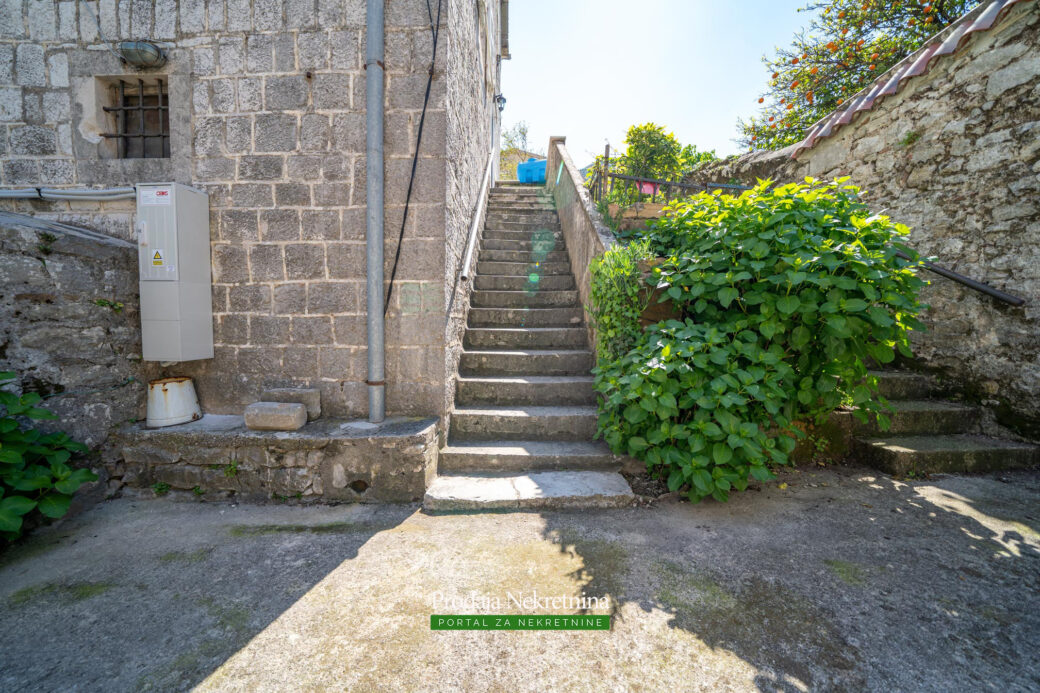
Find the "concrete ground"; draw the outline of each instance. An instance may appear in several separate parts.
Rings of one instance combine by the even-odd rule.
[[[359,690],[513,691],[666,690],[1028,691],[1040,687],[1040,472],[1025,472],[902,483],[858,468],[804,469],[757,490],[735,495],[728,504],[667,503],[621,510],[429,516],[414,506],[263,506],[125,499],[107,502],[66,522],[39,531],[0,559],[0,690]],[[611,632],[431,632],[430,613],[515,612],[516,608],[484,609],[478,600],[526,595],[610,597]],[[478,598],[475,608],[444,608],[444,598]]]

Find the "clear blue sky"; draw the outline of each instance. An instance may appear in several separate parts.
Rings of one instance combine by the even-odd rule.
[[[669,128],[683,144],[693,143],[700,149],[714,149],[720,156],[739,152],[735,142],[737,117],[754,115],[768,76],[760,58],[778,46],[788,45],[796,32],[809,24],[810,14],[796,11],[806,0],[513,0],[509,6],[511,60],[503,61],[502,89],[507,101],[503,116],[505,128],[523,119],[530,125],[530,143],[536,151],[545,151],[550,135],[565,135],[571,155],[579,166],[587,165],[609,140],[612,149],[622,147],[625,132],[629,125],[651,121]]]

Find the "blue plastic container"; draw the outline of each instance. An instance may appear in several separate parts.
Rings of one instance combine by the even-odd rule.
[[[546,166],[547,162],[545,159],[538,160],[532,157],[525,162],[517,165],[517,173],[518,181],[522,183],[545,183],[546,177]]]

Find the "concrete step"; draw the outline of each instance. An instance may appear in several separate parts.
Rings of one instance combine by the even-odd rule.
[[[534,250],[546,252],[547,251],[562,251],[566,250],[565,244],[562,238],[550,236],[543,239],[535,240],[507,240],[491,238],[484,238],[481,243],[481,248],[487,250],[533,251]]]
[[[563,238],[561,232],[557,229],[502,229],[489,227],[484,230],[483,237],[485,241],[490,240],[527,241],[529,242],[544,243],[554,242],[557,243],[563,243]]]
[[[502,179],[500,180],[495,180],[493,184],[492,190],[529,190],[546,191],[544,183],[528,183],[515,180]]]
[[[850,410],[837,411],[831,415],[832,419],[849,430],[861,435],[880,433],[884,435],[909,434],[957,434],[970,432],[979,419],[979,412],[977,408],[949,402],[932,400],[891,400],[893,411],[886,414],[891,420],[891,428],[887,431],[881,432],[874,420],[864,423],[857,421]]]
[[[858,438],[853,441],[852,459],[872,466],[891,474],[904,475],[911,473],[976,472],[1028,467],[1040,464],[1040,447],[1023,443],[972,435],[918,436],[896,436]]]
[[[491,233],[497,231],[522,231],[533,232],[535,231],[560,233],[560,226],[558,220],[554,219],[550,220],[533,220],[509,218],[498,218],[492,217],[487,220],[485,224],[485,237],[500,237]]]
[[[635,498],[627,482],[617,472],[589,471],[545,471],[519,475],[472,474],[438,476],[426,491],[423,509],[436,512],[531,509],[544,510],[603,508],[616,508],[631,505]]]
[[[450,436],[451,440],[541,440],[588,441],[593,439],[596,431],[597,412],[595,406],[514,406],[510,407],[457,407],[451,417]]]
[[[458,376],[455,403],[461,406],[514,406],[595,405],[597,394],[593,388],[593,375],[544,375],[494,376],[480,375],[476,376]]]
[[[469,311],[469,327],[557,327],[580,326],[583,320],[583,310],[580,306],[563,308],[486,308],[472,307]]]
[[[439,451],[438,468],[440,472],[516,472],[550,470],[602,470],[619,471],[621,460],[615,456],[603,442],[555,441],[460,442],[451,441]]]
[[[552,196],[543,194],[533,194],[524,192],[522,193],[508,193],[494,194],[489,197],[488,203],[488,207],[518,204],[524,205],[533,204],[541,205],[555,209],[555,201]]]
[[[503,209],[517,209],[521,210],[532,209],[552,211],[556,211],[555,203],[552,198],[541,196],[496,196],[488,201],[488,211]]]
[[[511,350],[507,351],[475,350],[466,350],[461,354],[459,371],[466,376],[483,375],[587,375],[594,365],[594,354],[588,350]]]
[[[535,289],[528,291],[514,291],[476,290],[471,295],[471,306],[478,307],[499,307],[516,308],[539,307],[574,307],[580,305],[577,290],[554,291],[550,290]]]
[[[544,187],[530,188],[525,188],[517,187],[515,188],[493,188],[489,196],[489,200],[494,200],[515,198],[526,199],[553,199],[552,195],[548,193]]]
[[[540,249],[536,250],[501,250],[484,248],[480,250],[477,261],[514,262],[528,263],[555,262],[562,262],[569,263],[569,254],[565,251],[549,251]]]
[[[587,347],[588,339],[586,330],[583,326],[564,328],[557,327],[547,328],[534,327],[486,328],[468,327],[464,335],[464,348],[469,349],[563,349]]]
[[[489,210],[485,223],[485,227],[494,227],[506,222],[516,223],[537,226],[558,224],[558,217],[554,211],[518,210],[500,210]]]
[[[879,392],[882,397],[892,400],[925,399],[932,393],[932,380],[926,375],[909,371],[874,370],[869,373],[878,378]]]
[[[516,276],[527,276],[534,275],[538,276],[551,275],[571,275],[570,262],[507,262],[483,261],[478,258],[477,267],[477,274]]]
[[[571,290],[575,289],[575,283],[572,275],[551,275],[543,276],[535,274],[533,278],[529,276],[485,275],[476,275],[474,279],[474,288],[478,290],[505,291],[526,291],[539,290],[548,291]]]

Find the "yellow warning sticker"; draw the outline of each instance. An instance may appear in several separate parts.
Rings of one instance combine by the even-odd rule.
[[[164,261],[161,250],[156,250],[152,258],[152,266],[164,266]]]

